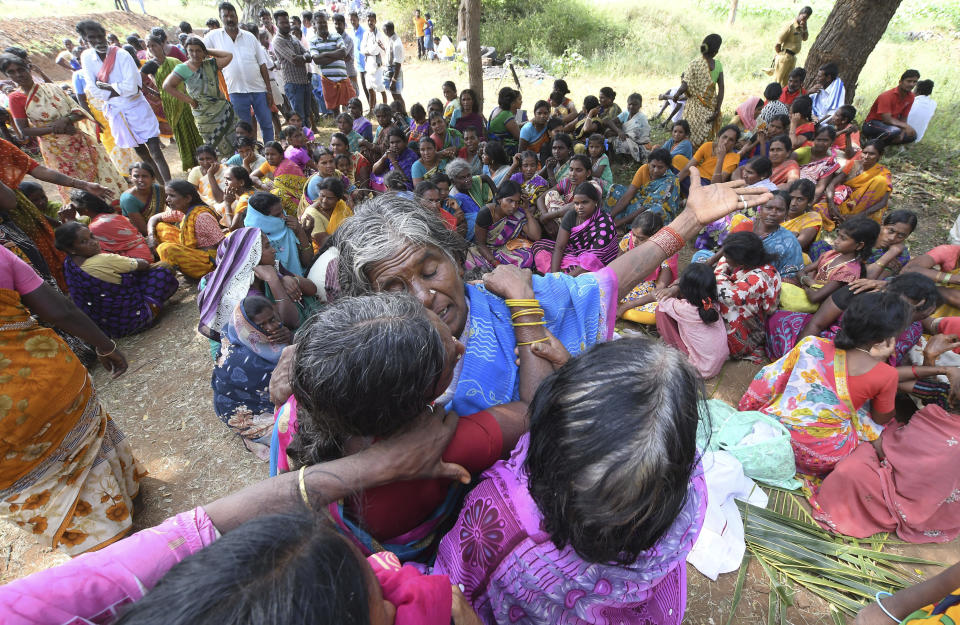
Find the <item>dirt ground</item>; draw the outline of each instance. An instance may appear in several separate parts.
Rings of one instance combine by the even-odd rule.
[[[209,380],[212,364],[207,341],[197,333],[196,285],[184,282],[157,325],[142,334],[117,341],[131,364],[127,374],[114,381],[100,367],[92,373],[103,404],[124,431],[150,475],[142,482],[143,506],[135,515],[135,529],[150,527],[173,514],[207,502],[267,476],[267,467],[246,450],[213,413]],[[895,192],[891,205],[914,208],[921,216],[921,227],[910,240],[911,248],[924,250],[943,241],[957,211],[956,180],[947,163],[907,154],[890,154],[895,175]],[[688,565],[687,615],[684,623],[700,625],[722,625],[728,622],[737,572],[723,575],[714,583]],[[40,547],[30,537],[14,526],[0,523],[0,583],[67,561],[67,557]],[[769,581],[757,562],[753,561],[733,623],[757,623],[766,619]],[[439,85],[446,78],[466,82],[448,65],[411,62],[406,76],[422,78],[407,91],[407,104],[439,96]],[[58,41],[78,18],[52,19],[49,33],[33,35],[37,22],[30,20],[0,20],[0,45],[25,45],[28,32],[31,40],[41,36]],[[728,363],[719,377],[707,384],[710,395],[735,405],[757,370],[746,363]],[[797,624],[831,623],[827,605],[801,590],[786,615],[789,622]],[[956,541],[947,545],[896,547],[892,550],[947,563],[960,560],[960,545]],[[145,31],[157,21],[132,14],[108,14],[126,19],[119,32]],[[520,79],[532,96],[549,89],[542,79]],[[181,175],[174,145],[165,150],[174,177]],[[627,180],[633,171],[617,167],[616,181]],[[51,78],[67,78],[46,58]],[[485,86],[489,98],[502,85],[492,81]],[[321,128],[320,140],[326,142],[334,129]]]

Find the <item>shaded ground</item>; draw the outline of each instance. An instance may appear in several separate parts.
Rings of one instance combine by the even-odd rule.
[[[267,466],[254,458],[216,417],[212,409],[209,380],[212,367],[207,341],[197,334],[196,286],[185,282],[157,325],[144,333],[117,342],[131,364],[128,373],[113,381],[101,368],[92,374],[104,405],[129,438],[135,453],[151,474],[143,482],[143,507],[135,515],[136,529],[152,526],[171,515],[214,499],[267,476]],[[886,159],[895,173],[895,190],[891,207],[914,209],[920,216],[920,228],[910,240],[911,248],[922,252],[942,242],[960,207],[956,197],[958,179],[948,163],[958,155],[935,155],[918,146],[901,155],[895,147]],[[728,621],[736,573],[726,574],[713,583],[689,566],[687,624],[722,625]],[[0,583],[66,561],[66,557],[38,547],[29,536],[11,526],[0,523]],[[757,623],[766,619],[769,584],[759,564],[752,562],[741,602],[732,623]],[[439,96],[439,83],[450,78],[465,84],[449,64],[430,64],[411,62],[408,77],[416,76],[406,94],[407,104]],[[735,405],[757,369],[744,363],[728,363],[720,376],[708,384],[711,395]],[[788,612],[788,622],[808,624],[831,622],[826,604],[801,590]],[[945,545],[898,547],[892,549],[950,564],[960,559],[960,546],[956,542]],[[36,22],[29,20],[0,20],[0,45],[12,41],[24,45],[23,37],[34,37]],[[541,93],[549,90],[549,81],[521,78],[528,109]],[[139,29],[142,35],[154,21],[133,14],[117,13],[130,21],[119,32]],[[574,85],[579,92],[593,90],[608,78],[585,77]],[[616,182],[627,182],[632,174],[632,167],[615,167]],[[174,175],[180,175],[175,147],[165,150]],[[77,17],[50,20],[71,32]],[[489,98],[502,84],[493,80],[484,86]],[[58,41],[64,30],[51,30],[42,37]],[[324,128],[319,134],[322,143],[328,140],[333,128]],[[634,332],[637,328],[624,323],[623,329]],[[52,72],[52,78],[66,78]],[[10,39],[12,33],[22,38]]]

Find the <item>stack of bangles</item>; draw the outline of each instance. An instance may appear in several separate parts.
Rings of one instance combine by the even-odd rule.
[[[951,274],[947,272],[938,272],[936,280],[937,283],[943,286],[950,286],[951,284],[950,280]]]
[[[685,240],[674,230],[668,226],[660,229],[657,233],[650,237],[649,241],[655,243],[664,253],[668,258],[680,251],[685,245]]]
[[[508,299],[504,301],[510,309],[519,308],[519,310],[512,311],[511,316],[512,325],[516,328],[520,327],[543,326],[547,325],[544,319],[545,313],[538,300],[534,299]],[[516,343],[517,346],[528,345],[547,341],[548,337],[544,336],[538,339]],[[540,317],[538,321],[517,321],[527,316]]]

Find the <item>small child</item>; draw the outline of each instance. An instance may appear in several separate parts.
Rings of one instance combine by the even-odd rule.
[[[348,181],[350,182],[350,186],[354,186],[355,182],[354,176],[355,174],[352,158],[349,154],[340,154],[335,156],[335,166],[337,170],[347,177]]]
[[[618,309],[618,317],[641,324],[650,325],[655,324],[655,313],[657,306],[655,291],[669,286],[678,274],[678,254],[675,254],[660,265],[656,270],[635,286],[633,290],[621,300]],[[620,242],[620,255],[633,249],[649,239],[664,226],[662,217],[654,211],[645,211],[636,217],[631,226],[631,230]]]
[[[312,144],[315,140],[314,134],[310,128],[304,125],[304,121],[297,112],[293,111],[287,119],[287,124],[301,129],[305,135],[307,143]]]
[[[539,162],[537,155],[533,151],[526,150],[514,156],[511,168],[511,173],[518,169],[521,171],[511,174],[508,179],[521,185],[521,205],[528,215],[534,215],[536,211],[536,199],[548,189],[548,181],[538,174]]]
[[[480,140],[475,126],[465,126],[462,132],[464,146],[458,150],[457,156],[469,162],[471,166],[472,175],[482,175],[483,171],[483,163],[480,148]]]
[[[284,157],[297,164],[306,174],[308,170],[316,170],[317,166],[306,147],[306,138],[301,128],[290,125],[283,127],[282,131],[288,145],[284,153]]]
[[[267,160],[257,152],[255,142],[249,137],[238,137],[235,143],[237,153],[230,157],[225,163],[228,166],[241,166],[249,172],[257,171]]]
[[[65,276],[71,297],[76,305],[110,337],[120,337],[135,333],[148,327],[159,313],[165,301],[177,291],[178,283],[174,270],[165,263],[152,264],[143,259],[102,252],[99,242],[94,238],[88,228],[75,221],[69,221],[55,229],[55,247],[67,255],[64,265]]]
[[[448,175],[444,173],[439,173],[431,178],[430,182],[434,183],[440,194],[439,199],[441,208],[452,215],[463,214],[463,212],[458,201],[454,198],[450,197],[450,191],[452,182]],[[463,236],[466,236],[464,231]]]
[[[408,142],[412,145],[418,144],[421,137],[429,136],[431,132],[429,121],[427,117],[426,111],[421,103],[417,102],[412,105],[410,109],[410,114],[412,118],[408,130]]]
[[[705,380],[717,376],[729,356],[726,327],[717,309],[718,296],[716,278],[711,266],[701,263],[691,263],[681,274],[678,285],[678,296],[665,298],[659,302],[655,315],[657,331],[665,343],[683,352]]]
[[[865,216],[857,216],[842,222],[837,230],[837,235],[831,250],[824,253],[815,261],[805,266],[797,276],[800,286],[796,286],[796,281],[791,279],[784,281],[781,292],[781,309],[797,312],[816,312],[822,302],[838,289],[858,279],[865,274],[865,262],[870,256],[880,232],[880,225]]]
[[[564,94],[559,91],[552,91],[549,97],[549,102],[551,106],[550,117],[562,119],[567,117],[571,112],[569,108],[564,103],[566,99]]]
[[[602,134],[594,133],[588,138],[587,145],[587,152],[591,160],[593,178],[599,180],[605,194],[613,183],[613,176],[608,157],[606,154],[606,141]]]
[[[25,195],[44,216],[52,220],[59,220],[58,214],[63,205],[59,202],[50,202],[42,186],[37,183],[30,181],[22,181],[18,187],[18,190]]]
[[[246,137],[254,141],[256,151],[262,154],[265,147],[263,143],[257,141],[256,134],[251,123],[244,121],[238,121],[235,127],[235,134],[237,138]]]

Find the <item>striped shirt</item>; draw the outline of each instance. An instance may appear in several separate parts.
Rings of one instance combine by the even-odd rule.
[[[345,45],[340,35],[335,33],[329,33],[326,38],[322,38],[318,35],[314,36],[310,42],[310,52],[314,55],[334,52],[339,49],[345,49]],[[340,59],[321,66],[321,72],[324,77],[332,81],[339,81],[348,78],[345,60]]]

